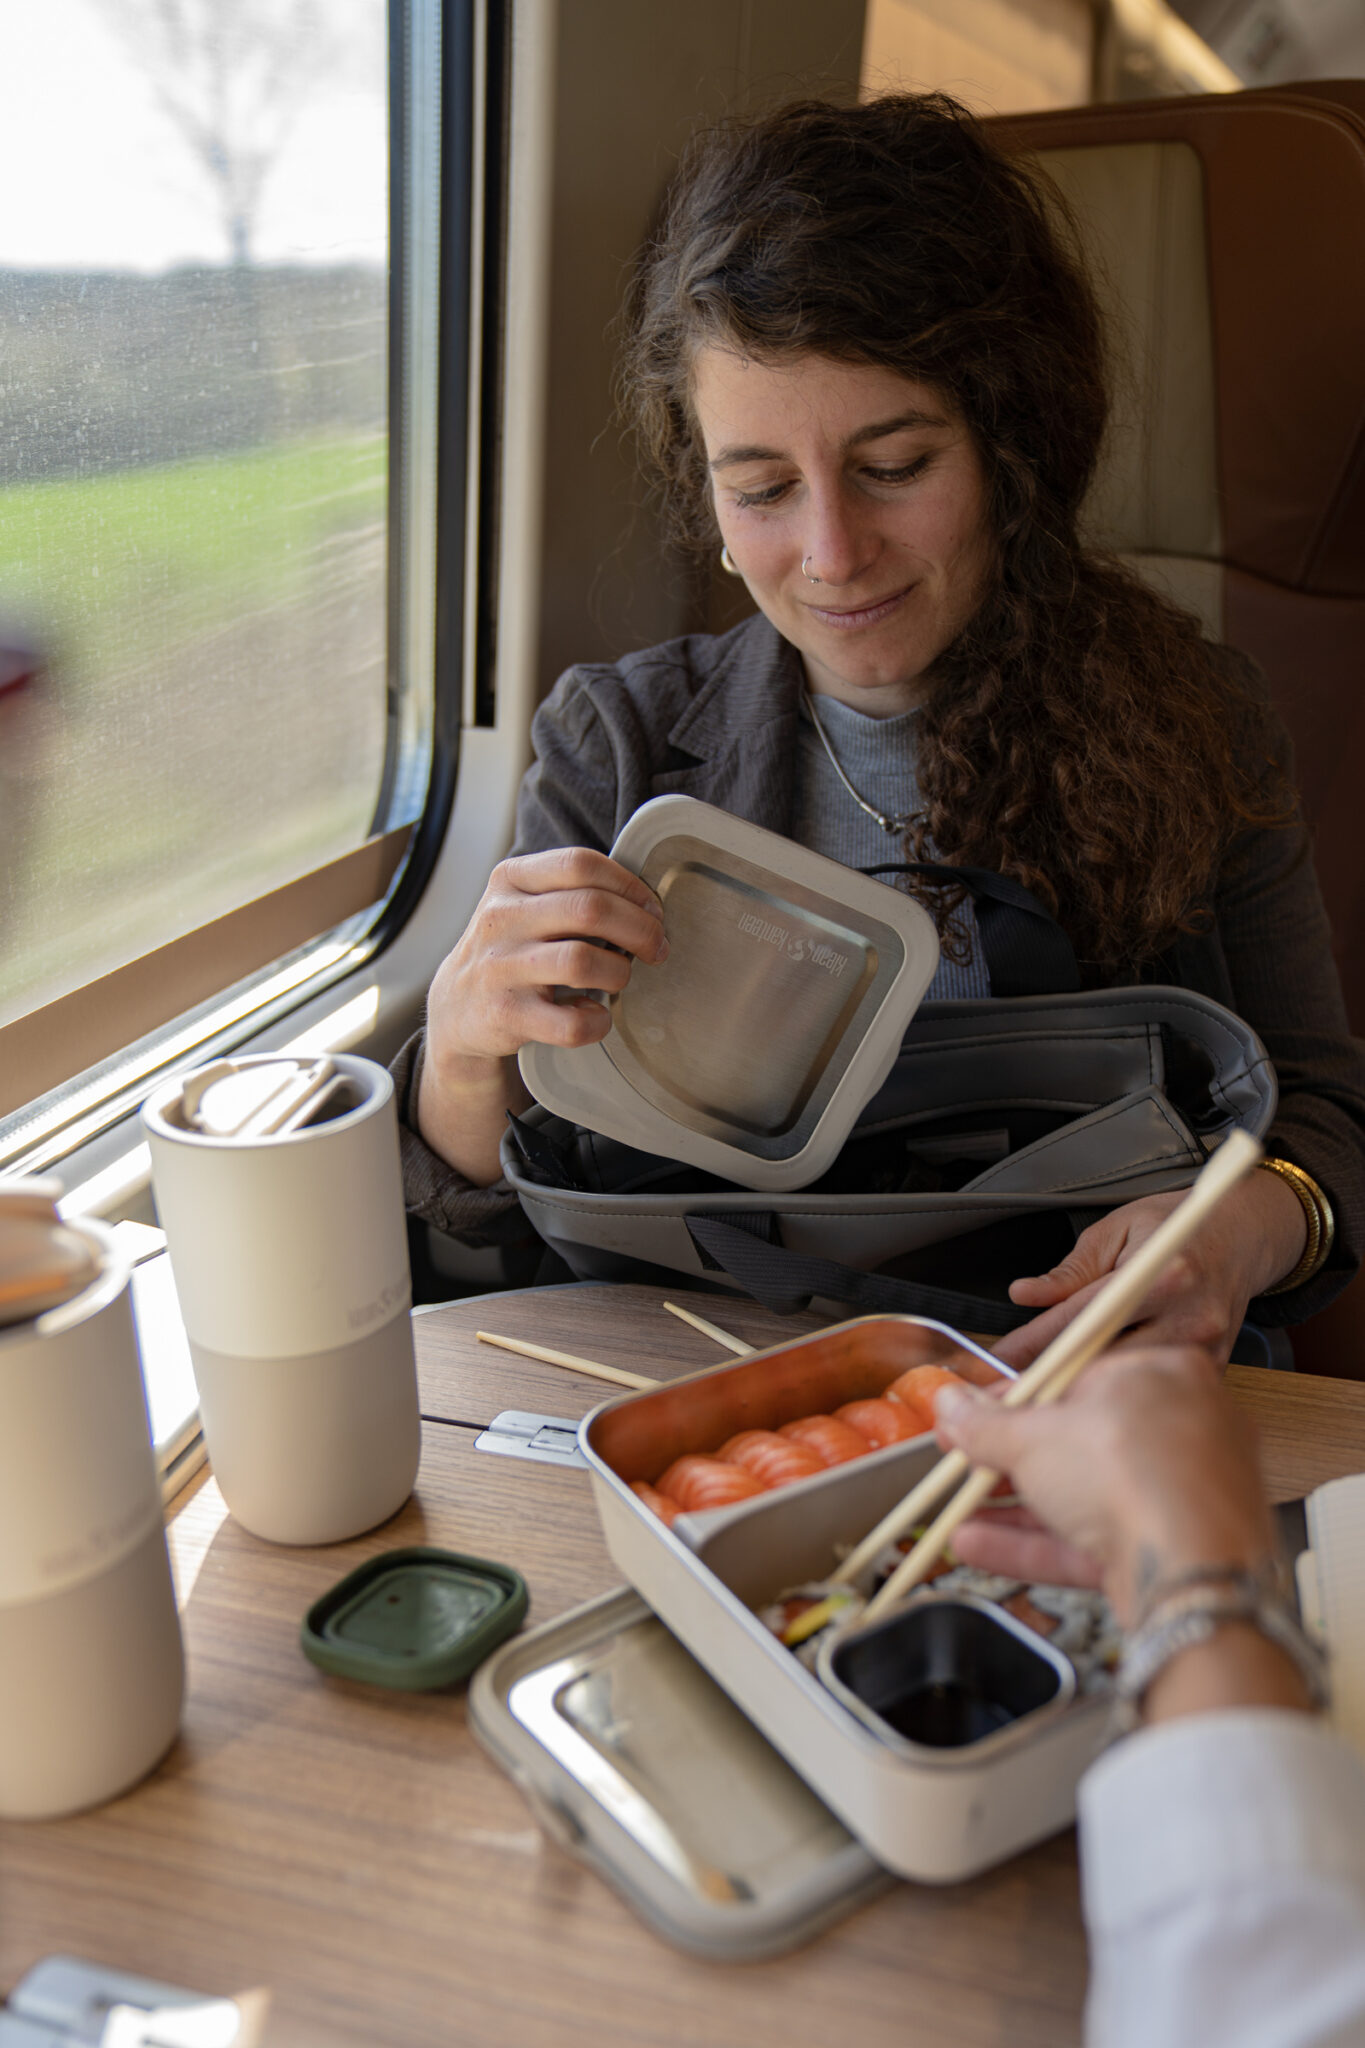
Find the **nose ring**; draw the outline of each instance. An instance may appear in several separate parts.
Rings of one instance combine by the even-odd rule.
[[[813,557],[809,555],[802,562],[802,572],[806,579],[814,584],[818,584],[823,580],[811,575],[808,568],[808,563]]]

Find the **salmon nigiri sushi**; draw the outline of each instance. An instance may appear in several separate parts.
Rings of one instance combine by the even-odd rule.
[[[925,1363],[911,1368],[899,1376],[886,1390],[886,1398],[899,1401],[913,1413],[920,1424],[921,1434],[934,1428],[934,1401],[945,1386],[960,1386],[962,1382],[958,1375],[944,1367]]]
[[[901,1401],[883,1397],[858,1400],[845,1404],[835,1411],[836,1418],[849,1424],[865,1438],[871,1448],[878,1449],[924,1434],[924,1428],[914,1413]]]
[[[673,1462],[655,1483],[657,1491],[675,1501],[683,1512],[695,1512],[726,1505],[759,1495],[765,1490],[759,1480],[743,1467],[712,1456],[686,1454]]]
[[[643,1481],[633,1481],[630,1488],[644,1504],[670,1527],[682,1511],[679,1503]]]
[[[741,1432],[722,1446],[718,1456],[727,1462],[741,1467],[757,1479],[765,1490],[776,1489],[826,1469],[823,1461],[812,1447],[775,1431],[755,1429]]]
[[[868,1439],[848,1422],[833,1415],[818,1414],[798,1418],[781,1426],[779,1433],[809,1447],[827,1468],[865,1456],[869,1449]]]

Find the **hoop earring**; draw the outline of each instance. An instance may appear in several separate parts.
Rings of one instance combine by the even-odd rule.
[[[723,545],[720,554],[720,561],[723,571],[732,576],[739,576],[743,573],[737,567],[731,556],[727,545]]]
[[[806,579],[813,584],[819,584],[823,581],[818,577],[810,575],[807,564],[814,557],[809,555],[802,560],[802,572]]]

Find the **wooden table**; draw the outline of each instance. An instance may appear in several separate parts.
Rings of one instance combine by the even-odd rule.
[[[378,1549],[424,1541],[508,1560],[530,1581],[533,1622],[547,1619],[618,1581],[598,1534],[585,1473],[475,1453],[474,1435],[505,1407],[578,1418],[606,1391],[586,1378],[494,1353],[473,1340],[484,1326],[667,1378],[716,1362],[723,1353],[663,1311],[655,1289],[587,1286],[480,1298],[419,1315],[415,1324],[426,1428],[418,1492],[400,1516],[367,1538],[325,1550],[285,1550],[253,1540],[228,1517],[211,1479],[177,1502],[169,1524],[190,1662],[182,1740],[150,1780],[108,1808],[59,1823],[0,1826],[0,1988],[9,1988],[41,1955],[62,1950],[213,1993],[265,1992],[264,2048],[552,2048],[589,2041],[635,2048],[814,2048],[855,2037],[862,2048],[1061,2048],[1077,2039],[1085,1973],[1073,1836],[1065,1834],[975,1882],[944,1890],[900,1886],[794,1957],[756,1965],[710,1965],[681,1956],[650,1935],[596,1877],[544,1840],[517,1792],[468,1734],[463,1693],[405,1697],[325,1678],[302,1659],[295,1639],[303,1610],[346,1570]],[[1365,1464],[1365,1386],[1234,1370],[1233,1390],[1261,1418],[1272,1489],[1283,1498]],[[779,1319],[752,1305],[681,1296],[751,1343],[774,1342],[821,1319]]]

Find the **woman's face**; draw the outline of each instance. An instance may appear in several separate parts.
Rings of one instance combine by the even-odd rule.
[[[763,614],[801,654],[810,686],[874,716],[890,716],[923,700],[936,660],[964,628],[981,602],[993,557],[982,466],[964,422],[935,390],[886,368],[803,355],[773,366],[712,345],[698,352],[691,394],[710,469],[716,514],[730,556]]]

